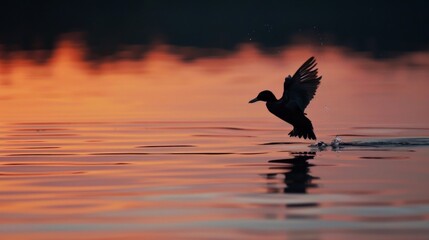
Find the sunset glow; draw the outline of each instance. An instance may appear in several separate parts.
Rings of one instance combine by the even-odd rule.
[[[2,88],[0,90],[0,106],[3,111],[3,121],[12,122],[99,121],[144,121],[223,120],[257,120],[270,121],[274,119],[262,110],[263,106],[251,106],[246,102],[255,96],[260,90],[270,89],[279,97],[282,92],[282,79],[289,74],[293,74],[297,67],[309,56],[316,55],[323,80],[315,100],[309,105],[308,112],[317,123],[322,124],[330,122],[333,115],[340,122],[355,124],[368,122],[379,123],[395,122],[393,119],[406,117],[403,122],[424,125],[429,116],[429,110],[421,103],[425,101],[422,93],[427,85],[425,81],[417,80],[429,77],[427,68],[405,69],[405,64],[425,64],[429,58],[429,54],[415,54],[385,63],[378,63],[363,56],[348,58],[345,50],[333,47],[322,52],[304,45],[281,49],[276,56],[265,55],[251,45],[244,45],[236,52],[220,57],[202,57],[189,62],[183,62],[178,55],[169,53],[167,44],[156,46],[144,58],[137,60],[115,59],[98,63],[94,65],[83,60],[84,48],[77,42],[65,39],[58,46],[46,64],[37,64],[23,58],[17,53],[11,61],[0,63]],[[408,111],[399,113],[395,108],[400,108]],[[362,71],[368,64],[374,67]],[[416,80],[405,76],[419,76]]]

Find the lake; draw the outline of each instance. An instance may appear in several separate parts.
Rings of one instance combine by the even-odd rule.
[[[278,48],[268,55],[252,43],[242,44],[234,51],[220,50],[214,55],[185,59],[182,55],[192,55],[205,49],[157,44],[141,58],[132,58],[133,48],[120,51],[113,57],[98,61],[85,60],[85,45],[73,38],[65,37],[60,41],[47,61],[40,62],[33,59],[44,51],[16,51],[0,62],[0,107],[2,114],[0,129],[0,236],[4,239],[268,239],[406,239],[426,239],[429,234],[429,193],[427,186],[429,179],[429,110],[428,106],[429,52],[412,52],[393,58],[377,59],[333,45],[322,49],[306,44],[296,44]],[[270,89],[280,97],[284,77],[293,73],[310,56],[316,56],[322,83],[307,110],[308,117],[312,120],[318,140],[329,144],[337,135],[343,141],[338,148],[313,146],[316,142],[286,136],[292,127],[271,115],[262,104],[247,104],[261,90]]]

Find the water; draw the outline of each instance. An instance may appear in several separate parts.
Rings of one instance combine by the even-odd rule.
[[[429,214],[429,195],[427,189],[429,143],[404,145],[388,144],[392,139],[379,140],[377,144],[360,144],[322,151],[309,147],[307,142],[285,138],[285,131],[265,123],[244,122],[160,122],[102,123],[24,123],[3,125],[1,129],[3,134],[1,156],[2,199],[0,232],[7,238],[56,239],[94,239],[118,236],[166,238],[173,236],[186,239],[211,239],[214,235],[227,239],[268,237],[282,240],[285,236],[298,239],[351,236],[355,239],[379,236],[396,239],[411,235],[427,238]],[[361,138],[375,140],[377,136],[343,137],[355,141]],[[366,129],[349,129],[354,133],[366,133]],[[411,136],[416,129],[400,129]],[[418,141],[422,138],[408,138],[407,142]],[[417,131],[428,134],[429,128]],[[286,142],[271,142],[279,138]]]
[[[250,239],[402,239],[426,239],[429,234],[429,193],[427,189],[429,162],[429,112],[427,106],[428,54],[423,52],[378,62],[359,55],[350,57],[344,49],[332,47],[327,52],[317,52],[309,46],[299,45],[283,49],[275,56],[266,56],[251,45],[244,45],[232,54],[215,58],[209,57],[187,62],[168,52],[166,46],[159,46],[142,59],[132,61],[120,59],[93,64],[82,60],[83,47],[71,41],[63,41],[46,64],[38,64],[27,60],[18,53],[10,61],[0,63],[1,75],[0,104],[3,114],[0,129],[0,234],[3,239]],[[310,55],[316,55],[323,80],[315,98],[310,104],[307,112],[315,127],[318,140],[329,143],[337,136],[342,139],[338,147],[317,148],[314,142],[286,136],[292,127],[270,115],[263,105],[247,104],[262,89],[272,89],[279,96],[283,77],[292,73]]]

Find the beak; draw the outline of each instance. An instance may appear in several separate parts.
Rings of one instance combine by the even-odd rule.
[[[259,99],[257,97],[249,101],[249,103],[253,103],[259,101]]]

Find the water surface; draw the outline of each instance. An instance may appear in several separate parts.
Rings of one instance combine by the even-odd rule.
[[[10,61],[0,63],[1,75],[0,104],[3,114],[0,129],[0,202],[0,235],[5,239],[165,239],[259,239],[263,237],[273,239],[406,239],[426,239],[429,233],[429,193],[427,189],[429,162],[427,158],[429,151],[429,112],[427,105],[428,53],[416,53],[382,61],[371,60],[362,55],[350,56],[345,49],[332,47],[327,51],[318,52],[309,46],[301,45],[279,49],[276,56],[263,55],[253,45],[244,45],[236,52],[220,57],[200,58],[187,63],[161,45],[139,60],[114,59],[95,64],[81,60],[83,47],[74,41],[63,41],[46,64],[36,64],[17,53]],[[271,116],[262,104],[247,104],[260,90],[271,89],[280,96],[283,76],[292,73],[310,55],[316,55],[323,80],[317,94],[307,111],[320,141],[329,142],[338,134],[344,143],[338,148],[320,148],[310,146],[313,142],[286,136],[291,127]]]

